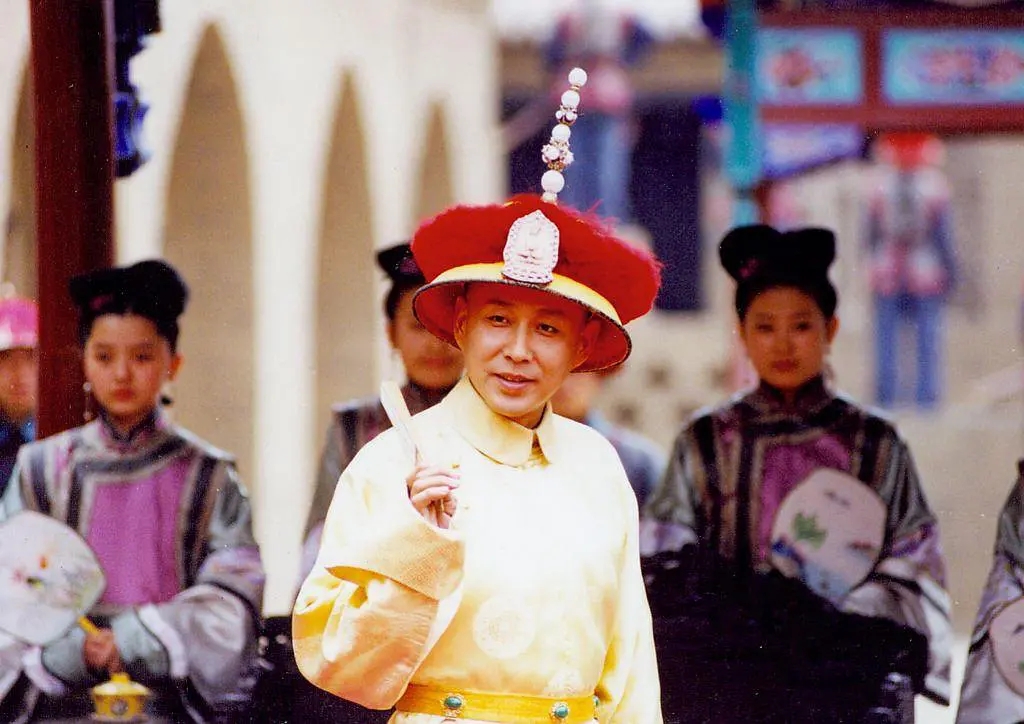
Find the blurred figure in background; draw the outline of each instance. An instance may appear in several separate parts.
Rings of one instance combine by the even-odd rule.
[[[1018,477],[1000,514],[992,566],[981,599],[970,644],[956,722],[960,724],[1013,724],[1024,720],[1024,590],[1024,459],[1018,463]]]
[[[412,256],[407,242],[380,251],[377,255],[378,265],[387,275],[391,283],[384,301],[388,340],[401,359],[407,379],[402,391],[411,414],[416,414],[434,405],[446,396],[463,374],[462,356],[458,349],[439,340],[422,326],[413,313],[412,301],[415,293],[426,281]],[[377,395],[336,405],[333,409],[316,481],[313,501],[307,521],[301,575],[304,579],[311,570],[319,547],[323,524],[340,475],[364,444],[392,426]]]
[[[941,142],[934,136],[916,133],[901,133],[882,136],[875,145],[878,166],[870,177],[867,203],[866,240],[869,253],[870,282],[874,295],[876,322],[876,402],[888,408],[901,402],[901,332],[904,325],[913,330],[916,338],[916,388],[913,399],[920,409],[933,409],[942,398],[942,346],[943,308],[956,281],[956,263],[953,251],[950,194],[946,178],[939,168],[944,152]]]
[[[652,38],[636,16],[616,8],[607,0],[576,0],[574,7],[561,17],[554,34],[547,47],[546,60],[548,68],[561,82],[569,68],[579,65],[588,72],[587,97],[572,128],[575,162],[566,169],[566,186],[561,201],[581,211],[595,210],[599,215],[624,223],[630,221],[629,188],[631,173],[632,137],[631,125],[634,95],[627,69],[639,61],[652,42]]]
[[[37,358],[38,336],[38,310],[34,301],[11,295],[0,299],[0,497],[2,497],[14,466],[17,453],[21,445],[35,439],[35,421],[38,393],[38,369]]]
[[[647,498],[661,478],[665,470],[667,455],[653,441],[635,432],[613,424],[595,408],[595,404],[605,381],[615,371],[573,372],[552,399],[552,406],[556,413],[587,425],[601,433],[614,447],[620,458],[641,509]]]

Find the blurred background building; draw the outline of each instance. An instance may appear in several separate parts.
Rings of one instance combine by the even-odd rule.
[[[408,236],[418,221],[453,202],[491,202],[512,191],[537,189],[543,168],[538,149],[550,128],[555,71],[547,61],[555,29],[580,3],[568,0],[249,0],[179,0],[161,3],[162,30],[132,62],[132,78],[151,107],[143,125],[151,159],[116,186],[117,261],[163,255],[181,268],[195,295],[183,322],[182,348],[187,360],[175,392],[174,413],[183,424],[239,456],[242,475],[253,494],[257,528],[269,574],[268,613],[287,611],[296,582],[300,542],[330,402],[372,393],[394,369],[384,337],[373,251]],[[681,423],[696,409],[731,394],[744,372],[734,341],[731,287],[717,265],[716,244],[732,220],[735,198],[727,180],[717,102],[724,84],[724,48],[704,23],[716,5],[678,0],[596,0],[609,13],[628,12],[650,37],[643,55],[624,69],[631,95],[628,123],[628,211],[617,218],[624,234],[653,247],[666,262],[666,281],[657,312],[634,325],[635,353],[624,370],[608,381],[600,405],[612,420],[634,427],[667,446]],[[1024,141],[1008,131],[963,133],[949,122],[940,128],[897,128],[942,135],[945,156],[935,164],[948,184],[957,280],[945,305],[941,398],[929,409],[894,404],[890,411],[911,443],[945,538],[958,634],[967,635],[988,565],[997,516],[1024,450],[1022,327]],[[765,162],[771,183],[759,188],[763,213],[780,226],[823,224],[838,232],[841,330],[831,358],[837,385],[864,402],[875,400],[875,324],[865,217],[876,174],[870,133],[834,127],[807,135],[783,126],[765,129]],[[36,285],[33,127],[29,63],[27,0],[0,0],[0,218],[5,220],[0,276],[30,295]],[[1017,25],[996,70],[1024,100],[1024,29]],[[884,4],[845,2],[761,3],[765,15],[796,9],[828,18]],[[803,88],[825,66],[808,64],[782,47],[782,92]],[[891,3],[885,7],[957,13],[966,24],[974,11],[952,5]],[[937,73],[958,59],[936,56]],[[1006,12],[1024,15],[1020,3],[1002,3]]]

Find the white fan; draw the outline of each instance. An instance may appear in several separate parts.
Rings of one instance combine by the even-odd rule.
[[[872,571],[880,555],[884,539],[886,508],[880,497],[868,486],[853,476],[835,469],[818,468],[786,495],[778,509],[773,523],[771,537],[771,564],[789,577],[798,578],[819,595],[835,603],[839,602]]]
[[[60,521],[33,511],[22,511],[0,526],[0,629],[15,638],[36,645],[43,645],[56,639],[77,624],[88,630],[95,628],[83,617],[101,596],[106,584],[105,575],[93,552],[77,532]]]

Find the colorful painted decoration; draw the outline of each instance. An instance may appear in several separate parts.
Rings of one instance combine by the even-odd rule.
[[[763,28],[758,35],[757,82],[759,100],[766,105],[838,104],[847,105],[860,103],[863,98],[862,42],[859,33],[854,30],[817,28],[797,29]]]
[[[887,30],[883,36],[883,93],[889,103],[900,105],[991,105],[1024,103],[1024,30],[923,30]]]
[[[843,472],[819,467],[785,497],[777,512],[771,535],[771,562],[774,567],[789,577],[800,579],[817,594],[837,604],[870,573],[879,558],[884,540],[886,508],[879,496],[861,481]]]

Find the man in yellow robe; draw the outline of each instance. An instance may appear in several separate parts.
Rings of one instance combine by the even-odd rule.
[[[429,281],[414,300],[417,317],[432,332],[462,349],[467,375],[440,404],[412,418],[414,451],[398,429],[388,430],[364,447],[342,474],[327,517],[317,563],[301,588],[292,617],[295,653],[301,672],[319,687],[371,708],[395,708],[394,723],[475,722],[541,722],[659,724],[663,721],[650,615],[639,566],[637,504],[615,449],[595,430],[552,413],[548,400],[572,371],[601,369],[623,361],[631,348],[624,324],[650,310],[658,284],[658,266],[651,256],[615,238],[598,221],[532,196],[517,196],[504,205],[452,208],[418,229],[411,247]]]

